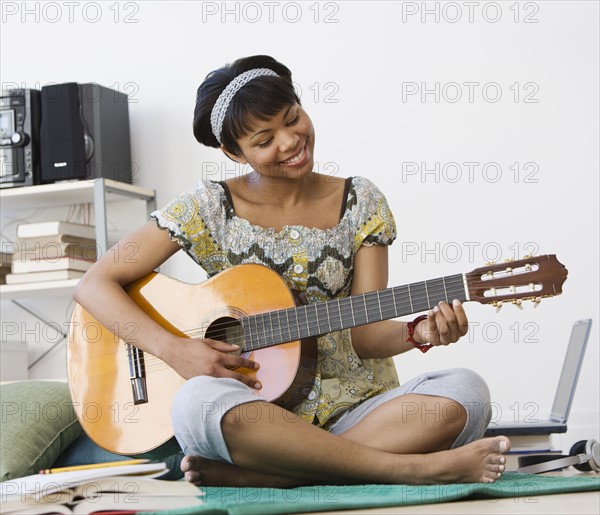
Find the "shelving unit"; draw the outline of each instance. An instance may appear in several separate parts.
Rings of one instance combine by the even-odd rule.
[[[22,210],[92,203],[94,207],[97,249],[103,254],[108,248],[107,213],[107,205],[114,202],[124,201],[134,199],[145,201],[147,215],[156,209],[155,190],[143,188],[137,186],[108,179],[94,179],[96,180],[66,182],[0,190],[0,207],[3,214],[15,213]],[[53,297],[70,295],[79,279],[8,285],[0,285],[0,300],[6,300],[31,297]]]

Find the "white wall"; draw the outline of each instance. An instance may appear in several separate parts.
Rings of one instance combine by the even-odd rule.
[[[472,270],[490,260],[554,252],[570,271],[562,296],[544,301],[536,311],[530,303],[521,311],[508,305],[497,315],[492,307],[472,303],[467,306],[473,330],[462,342],[422,355],[416,352],[396,359],[403,380],[425,370],[454,366],[469,366],[484,375],[503,414],[538,412],[538,418],[549,412],[573,320],[598,315],[598,3],[585,1],[489,2],[273,2],[265,4],[256,2],[12,2],[2,2],[2,86],[40,87],[50,82],[96,82],[129,93],[133,160],[139,165],[138,184],[157,189],[159,205],[191,186],[208,170],[220,170],[212,178],[225,178],[231,165],[220,153],[197,145],[190,131],[196,88],[209,71],[239,57],[259,53],[270,54],[290,67],[317,132],[316,160],[321,171],[342,176],[367,175],[386,193],[397,220],[400,236],[391,249],[391,285]],[[598,322],[596,318],[564,446],[582,438],[599,438]],[[192,282],[203,278],[187,257],[178,254],[163,270]],[[61,371],[61,349],[39,376]]]

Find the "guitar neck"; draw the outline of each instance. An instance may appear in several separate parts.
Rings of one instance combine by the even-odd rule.
[[[451,302],[454,298],[463,301],[468,299],[465,288],[465,278],[462,273],[436,279],[409,284],[329,301],[311,304],[244,317],[241,321],[245,332],[245,351],[255,350],[283,343],[321,335],[331,332],[377,322],[427,310],[432,308],[442,301]]]

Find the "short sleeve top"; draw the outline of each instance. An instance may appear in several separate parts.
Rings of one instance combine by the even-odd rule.
[[[194,189],[178,196],[161,209],[153,212],[151,216],[161,228],[168,230],[171,239],[177,241],[191,258],[201,266],[210,277],[230,267],[247,263],[257,263],[267,266],[282,276],[291,289],[303,293],[309,303],[349,296],[351,289],[355,254],[362,245],[390,245],[396,237],[395,221],[383,193],[370,181],[362,176],[348,179],[347,195],[342,215],[337,225],[329,229],[310,228],[298,225],[285,226],[278,233],[274,229],[255,225],[237,216],[227,191],[222,184],[212,181],[200,181]],[[361,359],[353,349],[350,328],[326,334],[317,338],[318,352],[317,374],[307,379],[302,399],[289,408],[304,419],[324,427],[346,410],[368,398],[399,385],[393,359]]]

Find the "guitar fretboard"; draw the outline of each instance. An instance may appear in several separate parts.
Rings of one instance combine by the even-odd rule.
[[[244,329],[245,337],[244,351],[249,351],[349,328],[398,317],[431,309],[441,301],[451,302],[454,298],[463,301],[467,299],[463,274],[457,274],[436,279],[400,286],[363,294],[249,316],[240,320]]]

